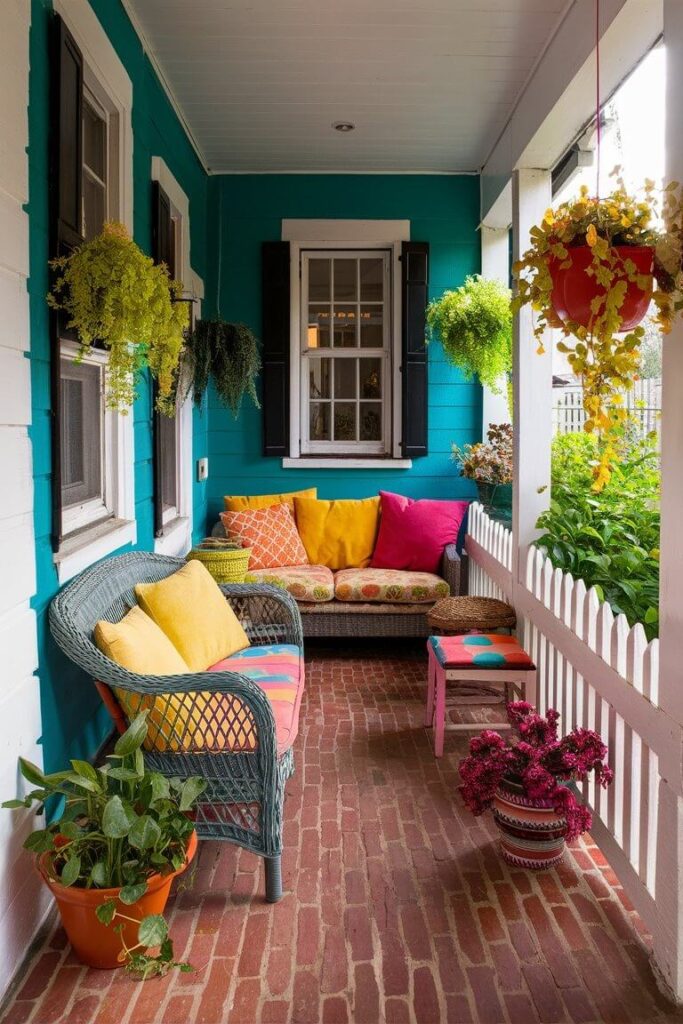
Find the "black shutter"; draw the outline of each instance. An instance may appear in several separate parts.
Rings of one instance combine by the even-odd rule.
[[[264,242],[262,248],[262,372],[263,446],[264,456],[288,456],[290,451],[290,394],[290,246],[288,242]]]
[[[82,138],[83,60],[80,50],[60,17],[54,16],[51,27],[50,52],[49,224],[49,257],[67,254],[82,243],[81,229],[82,205]],[[57,551],[62,538],[62,488],[60,423],[61,405],[60,340],[65,335],[61,316],[51,309],[50,315],[51,433],[52,461],[52,546]]]
[[[152,181],[152,257],[156,263],[165,263],[168,268],[172,268],[174,260],[171,209],[171,203],[158,181]],[[154,534],[156,538],[163,535],[163,508],[162,491],[163,453],[161,437],[161,414],[156,410],[157,386],[154,381],[152,385],[153,455],[153,490]]]
[[[427,456],[428,452],[428,409],[427,405],[428,363],[426,340],[426,308],[428,300],[428,278],[429,244],[419,242],[403,242],[401,255],[402,271],[402,439],[401,446],[402,456],[406,458]]]

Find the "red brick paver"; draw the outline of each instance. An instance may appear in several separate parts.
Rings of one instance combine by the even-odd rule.
[[[508,869],[498,856],[491,820],[472,818],[457,796],[457,763],[467,747],[465,738],[447,740],[445,758],[435,761],[422,721],[426,665],[420,645],[352,646],[345,654],[310,645],[301,731],[296,746],[296,773],[287,786],[284,867],[285,897],[276,907],[264,904],[262,869],[257,858],[226,844],[202,843],[194,887],[177,895],[168,908],[177,954],[191,957],[198,971],[141,984],[118,972],[97,972],[78,966],[58,929],[33,958],[3,1019],[20,1024],[134,1024],[415,1024],[576,1022],[581,1024],[683,1021],[658,993],[648,966],[648,938],[603,855],[591,841],[575,844],[559,867],[542,876]]]

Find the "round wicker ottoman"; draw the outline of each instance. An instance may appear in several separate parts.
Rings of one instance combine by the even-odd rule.
[[[501,628],[512,629],[516,626],[516,615],[513,607],[505,602],[494,598],[465,596],[443,598],[435,603],[427,614],[428,624],[431,632],[442,635],[455,634],[473,631],[480,632],[492,632]]]

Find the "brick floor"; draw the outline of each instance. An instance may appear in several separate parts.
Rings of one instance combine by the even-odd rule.
[[[492,823],[466,813],[457,794],[457,763],[466,746],[465,738],[447,738],[447,756],[435,762],[422,724],[425,663],[421,649],[394,643],[390,648],[356,647],[343,655],[311,646],[295,773],[287,788],[284,867],[285,896],[276,907],[263,903],[263,877],[258,859],[227,844],[202,843],[194,887],[178,894],[168,907],[178,954],[190,956],[198,971],[140,984],[120,972],[98,972],[78,966],[58,929],[35,955],[3,1020],[8,1024],[92,1024],[286,1024],[345,1024],[466,1022],[526,1024],[560,1022],[658,1022],[683,1020],[658,994],[648,964],[648,936],[615,883],[610,867],[592,842],[575,844],[559,868],[542,875],[509,870],[498,857]]]

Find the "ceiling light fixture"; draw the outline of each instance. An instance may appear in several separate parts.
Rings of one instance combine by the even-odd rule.
[[[347,133],[353,131],[355,128],[355,124],[351,122],[347,121],[341,121],[333,123],[332,127],[337,131],[343,133]]]

